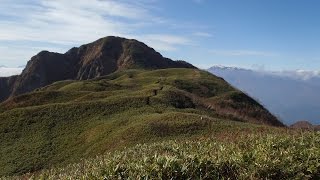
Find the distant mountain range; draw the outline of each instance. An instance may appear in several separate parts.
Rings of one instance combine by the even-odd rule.
[[[320,97],[319,93],[320,91],[320,73],[316,71],[304,71],[300,70],[296,71],[272,72],[258,71],[232,67],[214,66],[207,70],[218,76],[222,77],[231,84],[255,98],[268,108],[271,112],[280,118],[285,124],[292,124],[298,121],[307,120],[314,124],[320,124]]]

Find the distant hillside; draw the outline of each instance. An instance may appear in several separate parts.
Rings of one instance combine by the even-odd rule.
[[[268,73],[238,68],[215,66],[207,70],[212,73],[223,78],[235,87],[238,88],[247,93],[251,96],[257,99],[264,105],[274,114],[278,116],[285,123],[289,125],[301,119],[307,119],[314,124],[320,124],[320,98],[319,94],[320,90],[320,78],[319,78],[311,73],[299,71],[297,72],[281,72]]]
[[[298,129],[313,130],[319,131],[320,130],[320,126],[318,125],[314,125],[307,121],[299,121],[295,123],[290,126],[290,128]]]
[[[57,82],[33,92],[13,97],[0,105],[0,155],[0,176],[6,174],[17,174],[30,171],[35,171],[55,165],[64,164],[77,161],[81,158],[95,156],[112,150],[130,146],[138,143],[151,142],[174,138],[176,139],[199,135],[207,135],[219,133],[234,133],[242,128],[246,132],[261,126],[253,124],[280,126],[284,125],[253,99],[233,88],[223,80],[209,73],[195,69],[180,69],[150,70],[130,70],[118,72],[91,80],[80,81],[72,80]]]
[[[175,68],[196,68],[191,65],[182,61],[175,61],[162,57],[162,55],[143,43],[136,40],[110,36],[98,40],[89,44],[83,45],[78,48],[73,48],[64,54],[43,51],[31,58],[22,73],[12,82],[12,78],[2,78],[0,84],[0,102],[11,96],[19,95],[50,84],[57,81],[66,80],[83,80],[98,77],[112,73],[119,70],[134,69],[152,69]]]
[[[309,129],[313,129],[313,126],[310,122],[306,121],[299,121],[295,123],[290,126],[292,128]]]

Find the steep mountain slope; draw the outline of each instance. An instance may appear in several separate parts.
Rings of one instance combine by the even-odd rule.
[[[320,105],[320,98],[319,94],[320,88],[320,79],[315,77],[308,79],[300,79],[291,74],[280,75],[276,73],[268,73],[249,70],[238,68],[222,67],[216,66],[209,69],[209,71],[218,76],[222,77],[231,84],[236,87],[247,93],[251,96],[259,100],[263,104],[274,114],[281,118],[285,123],[290,125],[299,120],[304,119],[308,120],[313,124],[320,124],[320,111],[319,113]]]
[[[72,79],[73,80],[81,80],[90,79],[112,73],[119,70],[134,69],[152,69],[175,68],[195,68],[191,65],[182,61],[173,61],[167,58],[162,57],[162,55],[143,43],[136,40],[127,39],[123,38],[110,36],[98,40],[89,44],[83,45],[78,48],[73,48],[64,54],[43,51],[31,58],[21,75],[15,78],[16,79],[14,83],[7,83],[7,85],[0,84],[0,94],[5,94],[0,97],[0,101],[7,99],[10,95],[13,96],[25,93],[50,84],[57,81]],[[9,77],[7,80],[1,80],[3,81],[11,81]],[[9,94],[5,92],[10,92]]]
[[[82,158],[94,156],[119,148],[145,142],[151,142],[174,138],[183,138],[191,136],[233,132],[242,129],[249,131],[263,126],[253,124],[262,124],[278,126],[284,126],[277,119],[259,104],[249,97],[229,85],[222,79],[200,70],[179,68],[181,69],[145,70],[126,70],[90,80],[80,81],[72,80],[57,82],[33,92],[14,97],[4,102],[0,106],[0,171],[0,175],[21,173],[30,171],[34,171],[52,166],[73,162]]]

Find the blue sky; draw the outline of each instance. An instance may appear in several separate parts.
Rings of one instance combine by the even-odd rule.
[[[112,35],[138,39],[153,47],[165,56],[175,59],[184,59],[204,69],[216,64],[268,70],[293,70],[297,69],[312,70],[320,70],[320,1],[316,0],[201,0],[137,0],[133,1],[127,0],[57,0],[53,1],[45,0],[0,0],[0,65],[11,67],[25,65],[28,60],[39,51],[44,50],[59,52],[64,52],[72,47],[91,42],[101,37]]]

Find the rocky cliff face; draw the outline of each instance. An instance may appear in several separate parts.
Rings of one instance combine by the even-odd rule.
[[[70,59],[66,56],[62,54],[54,53],[46,51],[43,51],[31,58],[26,67],[20,76],[18,76],[13,86],[11,95],[18,95],[24,93],[29,92],[35,89],[52,83],[58,81],[68,79],[74,79],[74,75],[76,71],[75,63],[76,64],[75,60]]]
[[[9,97],[32,91],[36,89],[58,81],[70,79],[77,80],[82,80],[89,79],[109,74],[119,70],[132,69],[153,69],[176,68],[196,68],[193,66],[183,61],[174,61],[164,57],[153,49],[143,43],[136,40],[110,36],[111,37],[102,38],[94,42],[81,46],[77,48],[73,48],[64,54],[43,51],[31,58],[21,75],[7,78],[0,78],[0,101],[2,101]]]

